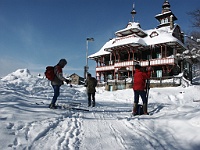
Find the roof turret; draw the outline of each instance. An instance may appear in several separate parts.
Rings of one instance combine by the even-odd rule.
[[[155,16],[155,17],[160,23],[158,26],[158,28],[165,26],[169,26],[175,23],[173,22],[178,19],[176,18],[177,17],[173,14],[170,8],[170,5],[168,0],[165,0],[162,6],[162,13]]]
[[[162,6],[162,13],[168,12],[172,10],[170,10],[170,5],[168,1],[169,0],[165,0],[165,1]]]

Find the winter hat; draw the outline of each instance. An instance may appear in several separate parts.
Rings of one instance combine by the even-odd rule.
[[[60,65],[62,67],[64,67],[67,63],[66,59],[60,59],[59,63],[57,64]]]
[[[86,74],[89,76],[87,77],[91,77],[91,74],[90,73]]]
[[[135,67],[135,69],[140,69],[142,67],[138,64],[136,64]]]

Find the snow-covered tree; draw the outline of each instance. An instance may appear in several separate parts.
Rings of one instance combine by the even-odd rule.
[[[193,11],[188,13],[192,18],[192,24],[195,29],[195,30],[190,33],[190,35],[186,35],[186,37],[188,37],[186,41],[186,43],[188,46],[188,50],[190,50],[185,53],[186,54],[188,55],[183,55],[188,59],[189,57],[194,64],[195,62],[195,64],[200,62],[200,31],[199,33],[200,25],[200,9],[197,9]]]
[[[177,54],[176,56],[182,60],[185,61],[189,62],[191,69],[187,70],[190,75],[189,76],[191,82],[193,77],[194,78],[197,74],[197,76],[200,76],[200,31],[199,33],[200,25],[200,9],[198,9],[188,13],[192,18],[192,27],[193,27],[196,29],[190,33],[191,34],[185,35],[186,39],[185,44],[187,45],[188,49],[181,54]]]

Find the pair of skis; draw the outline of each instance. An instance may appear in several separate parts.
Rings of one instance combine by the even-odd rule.
[[[82,105],[80,104],[77,105],[76,103],[72,103],[68,105],[66,104],[62,104],[57,106],[58,108],[63,109],[71,110],[84,111],[89,111],[89,109],[78,107],[76,107]]]
[[[85,111],[89,111],[89,109],[78,107],[82,104],[80,103],[72,102],[68,104],[62,104],[56,105],[57,109],[63,109],[70,110]],[[34,104],[39,105],[48,105],[43,102],[41,102],[39,103],[37,102]]]

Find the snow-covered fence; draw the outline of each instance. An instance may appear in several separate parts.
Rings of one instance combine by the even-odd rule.
[[[181,76],[175,77],[171,77],[171,76],[169,77],[158,77],[160,78],[156,77],[150,78],[150,83],[151,87],[163,87],[178,86],[182,85],[182,82],[184,82]],[[132,83],[133,85],[134,79],[132,82],[132,78],[127,78],[123,80],[109,80],[106,82],[104,82],[105,89],[109,91],[112,91],[125,89],[132,88]]]
[[[161,87],[176,86],[180,86],[182,82],[182,77],[152,77],[150,80],[151,86],[154,87]]]

